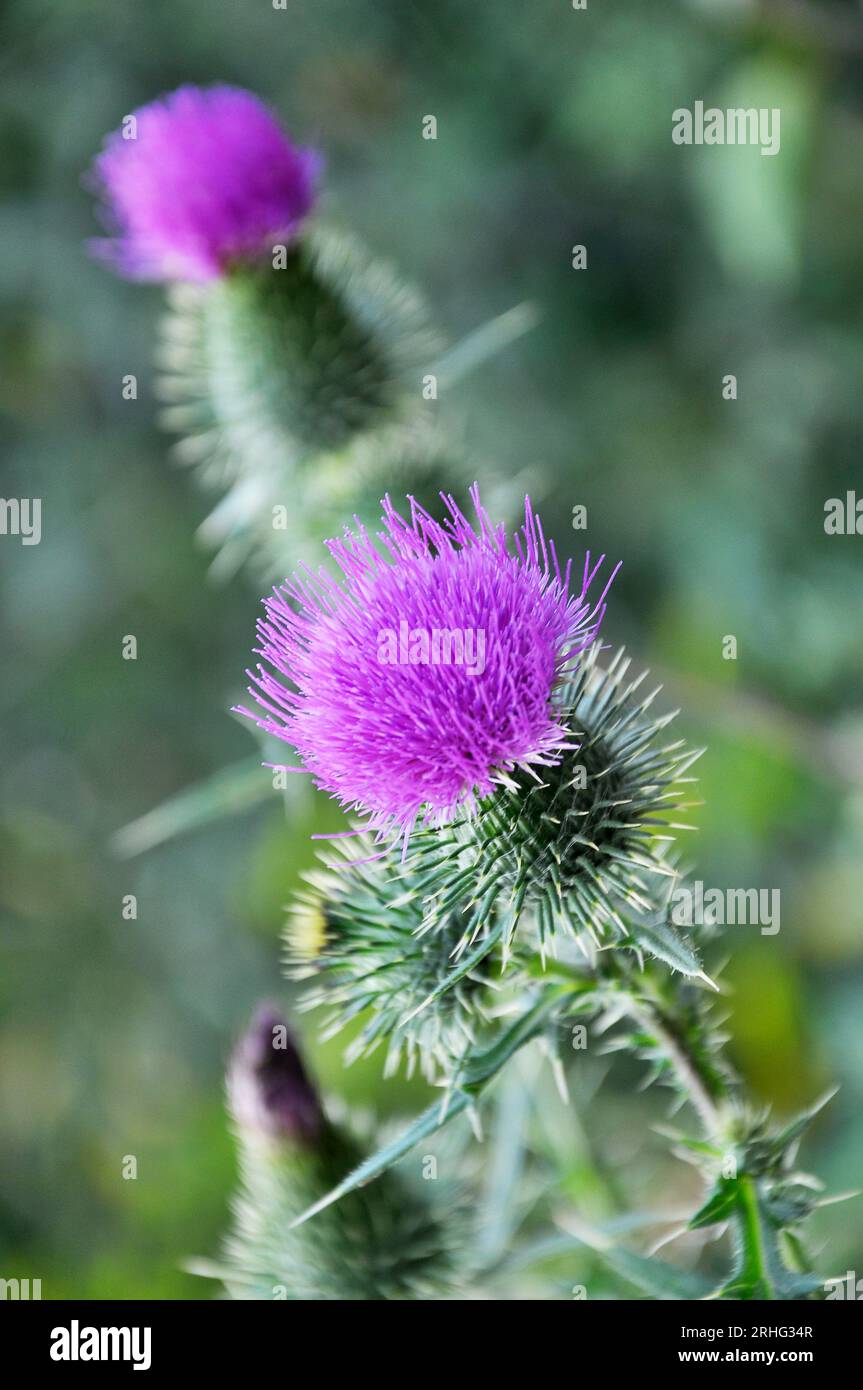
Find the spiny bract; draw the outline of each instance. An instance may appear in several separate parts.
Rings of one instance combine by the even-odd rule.
[[[218,553],[218,568],[227,574],[251,558],[271,578],[319,553],[319,539],[357,509],[370,520],[378,516],[383,486],[402,476],[412,491],[436,497],[447,470],[434,483],[434,462],[448,451],[422,392],[422,377],[433,370],[443,344],[419,295],[345,233],[317,225],[305,228],[277,265],[238,266],[222,279],[206,286],[185,284],[172,287],[158,355],[162,426],[182,436],[173,450],[179,462],[192,467],[201,486],[224,494],[201,528],[202,540]]]
[[[511,937],[524,913],[535,922],[541,950],[553,943],[556,933],[587,933],[596,945],[631,942],[645,923],[645,948],[651,951],[650,932],[671,934],[654,920],[667,909],[667,879],[676,872],[665,852],[676,830],[690,828],[677,820],[685,787],[694,780],[685,775],[702,750],[688,750],[683,741],[663,743],[660,735],[674,714],[654,718],[649,709],[657,691],[642,699],[636,694],[645,674],[627,683],[628,661],[621,650],[603,670],[598,643],[583,657],[576,675],[561,695],[568,748],[561,760],[534,773],[517,770],[494,795],[482,801],[478,814],[440,833],[417,836],[411,866],[427,898],[429,922],[470,902],[468,920],[471,930],[479,930],[492,908],[500,917],[490,939]],[[465,957],[469,961],[483,950],[482,942]]]
[[[363,853],[372,858],[372,841],[366,836],[348,852],[337,847],[335,864],[308,876],[309,888],[297,896],[286,930],[288,961],[294,978],[315,980],[302,999],[301,1007],[326,1010],[323,1038],[331,1037],[363,1016],[362,1028],[345,1050],[348,1063],[386,1043],[386,1075],[395,1071],[404,1056],[409,1075],[417,1063],[428,1080],[452,1080],[486,1020],[485,1005],[493,987],[491,959],[485,960],[443,993],[466,943],[464,914],[457,908],[437,922],[434,930],[423,930],[423,904],[409,873],[384,862],[356,862]]]
[[[430,370],[442,343],[419,296],[346,234],[318,225],[304,230],[279,261],[237,265],[217,284],[200,287],[184,285],[172,291],[159,354],[162,376],[157,390],[167,405],[161,422],[186,436],[177,451],[182,459],[199,465],[212,485],[242,479],[263,498],[295,505],[296,469],[319,455],[337,455],[356,442],[372,438],[388,453],[407,442],[402,432],[427,416],[421,389],[423,371]]]

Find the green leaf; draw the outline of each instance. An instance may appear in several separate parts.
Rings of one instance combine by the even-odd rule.
[[[531,1090],[516,1064],[505,1073],[495,1094],[495,1115],[491,1132],[489,1161],[486,1166],[488,1174],[481,1200],[478,1242],[478,1254],[484,1265],[488,1264],[506,1250],[518,1220],[517,1195],[524,1168],[526,1148],[526,1129],[532,1098]]]
[[[499,920],[489,933],[483,937],[473,949],[465,951],[459,961],[438,985],[427,996],[420,1004],[413,1009],[401,1020],[402,1024],[408,1023],[436,1000],[449,991],[466,976],[488,955],[502,935],[504,923]]]
[[[322,1198],[304,1211],[291,1225],[291,1229],[301,1225],[357,1188],[362,1186],[379,1176],[401,1158],[418,1142],[434,1133],[446,1123],[465,1110],[471,1099],[465,1092],[458,1092],[450,1097],[445,1109],[438,1101],[429,1107],[399,1136],[360,1164]]]
[[[693,1272],[683,1270],[658,1259],[647,1259],[617,1247],[599,1252],[604,1262],[619,1276],[645,1293],[660,1300],[700,1300],[709,1297],[713,1293],[714,1285]]]
[[[634,944],[686,976],[697,978],[708,984],[712,989],[717,990],[717,986],[705,973],[698,958],[692,949],[672,927],[666,923],[660,921],[653,923],[638,923],[632,925],[632,940]]]
[[[467,1089],[479,1089],[496,1074],[519,1048],[539,1034],[559,1001],[571,997],[570,986],[563,985],[545,991],[538,1001],[517,1020],[490,1048],[471,1059],[465,1071],[461,1085]]]
[[[537,306],[530,302],[525,302],[514,307],[471,332],[463,340],[440,357],[434,367],[434,371],[440,383],[450,385],[462,379],[536,326],[540,317]]]
[[[494,1273],[508,1275],[530,1267],[535,1264],[567,1254],[575,1248],[594,1247],[593,1243],[586,1238],[582,1239],[566,1231],[540,1237],[517,1248],[498,1265]],[[641,1230],[669,1224],[672,1219],[667,1212],[655,1211],[634,1211],[612,1218],[592,1227],[597,1236],[617,1237]]]
[[[580,1235],[572,1235],[572,1241],[594,1251],[613,1273],[642,1292],[660,1300],[702,1300],[712,1295],[715,1285],[696,1273],[683,1270],[662,1260],[640,1256],[612,1243],[601,1231],[584,1228]]]
[[[272,779],[266,768],[262,767],[260,757],[255,755],[220,770],[205,780],[185,789],[117,832],[110,845],[117,855],[126,858],[145,852],[177,836],[226,816],[250,808],[273,795]]]
[[[485,1084],[493,1077],[517,1050],[541,1031],[558,1000],[567,993],[566,986],[548,991],[487,1050],[469,1061],[462,1074],[459,1089],[446,1095],[443,1102],[433,1103],[400,1135],[383,1148],[360,1164],[327,1194],[297,1218],[291,1226],[299,1226],[355,1189],[373,1180],[399,1160],[418,1142],[434,1133],[466,1109]]]
[[[653,1126],[655,1132],[672,1141],[675,1145],[696,1155],[719,1160],[722,1156],[722,1150],[714,1144],[687,1136],[672,1128],[661,1124],[657,1124]]]
[[[737,1181],[733,1179],[720,1179],[708,1199],[692,1217],[688,1223],[689,1229],[697,1229],[720,1223],[729,1219],[735,1212],[739,1196]]]
[[[771,1146],[777,1154],[781,1153],[805,1132],[811,1122],[830,1101],[834,1098],[838,1091],[839,1087],[834,1087],[828,1091],[809,1107],[792,1121],[781,1131],[771,1137]]]

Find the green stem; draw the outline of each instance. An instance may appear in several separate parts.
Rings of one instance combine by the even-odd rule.
[[[744,1261],[740,1276],[743,1281],[761,1290],[766,1298],[772,1297],[773,1292],[769,1276],[769,1262],[754,1178],[743,1176],[738,1183],[738,1208]]]
[[[628,1007],[629,1016],[656,1039],[674,1070],[678,1082],[700,1119],[707,1139],[721,1140],[727,1131],[729,1114],[733,1101],[733,1081],[712,1061],[709,1040],[703,1025],[696,1030],[688,1026],[669,1009],[653,999],[632,995]]]
[[[788,1260],[783,1252],[781,1234],[788,1234],[794,1218],[777,1220],[770,1210],[771,1184],[781,1181],[784,1150],[796,1136],[800,1121],[771,1137],[753,1130],[743,1101],[741,1083],[722,1058],[720,1041],[713,1036],[710,1019],[690,981],[657,980],[650,969],[638,971],[619,958],[602,961],[597,970],[609,1000],[621,1005],[655,1053],[673,1070],[678,1087],[698,1115],[707,1144],[694,1150],[703,1153],[703,1175],[711,1190],[710,1198],[692,1220],[698,1227],[732,1221],[737,1231],[733,1273],[719,1291],[719,1296],[743,1299],[785,1299],[810,1296],[819,1281],[807,1273],[799,1246],[793,1246]],[[734,1172],[720,1175],[715,1169],[718,1156],[733,1153]]]

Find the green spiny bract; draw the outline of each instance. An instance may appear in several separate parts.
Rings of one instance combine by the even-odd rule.
[[[287,927],[288,957],[295,977],[316,979],[301,1006],[328,1010],[323,1035],[328,1038],[360,1018],[362,1027],[345,1051],[348,1063],[387,1041],[386,1074],[393,1073],[404,1057],[409,1075],[417,1064],[428,1080],[451,1079],[474,1046],[485,1019],[484,1005],[491,989],[492,961],[487,956],[449,986],[467,944],[464,914],[457,908],[441,916],[432,928],[423,928],[423,903],[408,869],[385,863],[357,864],[344,855],[337,867],[309,875],[309,890],[299,895]],[[479,930],[481,941],[492,935],[486,925]],[[371,839],[359,841],[371,853]]]
[[[453,1215],[439,1198],[433,1206],[423,1190],[392,1169],[370,1186],[360,1188],[298,1227],[291,1224],[348,1173],[364,1156],[355,1143],[329,1123],[313,1148],[284,1145],[260,1135],[241,1135],[240,1156],[241,1191],[234,1202],[234,1231],[225,1244],[225,1266],[221,1275],[232,1297],[241,1299],[336,1300],[407,1300],[445,1297],[456,1290],[460,1262]]]
[[[328,1037],[362,1017],[360,1031],[345,1051],[349,1061],[386,1042],[388,1074],[406,1057],[410,1071],[417,1062],[428,1079],[458,1082],[460,1064],[476,1045],[492,990],[500,987],[501,956],[516,955],[518,967],[508,978],[516,989],[535,954],[543,955],[561,930],[569,942],[586,932],[589,950],[610,944],[654,956],[686,975],[706,979],[692,946],[679,937],[668,920],[669,889],[677,875],[665,848],[688,768],[696,756],[681,743],[661,744],[659,735],[671,716],[655,719],[647,713],[652,697],[632,699],[641,681],[624,682],[628,664],[619,653],[605,672],[597,666],[595,647],[564,694],[577,749],[536,776],[521,772],[508,775],[500,792],[482,804],[478,814],[447,830],[416,832],[404,864],[350,862],[374,856],[370,838],[350,852],[334,851],[341,860],[331,871],[310,876],[310,891],[299,896],[287,930],[289,960],[297,977],[317,980],[303,1005],[329,1010],[323,1034]]]
[[[553,947],[557,933],[587,937],[597,948],[614,944],[641,947],[652,954],[663,955],[656,942],[681,945],[667,922],[668,886],[677,874],[666,853],[675,830],[689,828],[677,822],[685,786],[695,780],[685,775],[699,754],[680,741],[665,744],[660,736],[674,714],[654,718],[649,709],[657,691],[641,699],[636,693],[644,677],[626,682],[629,663],[619,651],[605,670],[598,665],[598,645],[583,658],[575,677],[556,694],[571,732],[571,747],[558,764],[532,772],[520,769],[501,776],[501,790],[481,804],[476,816],[446,831],[416,835],[412,862],[418,885],[427,899],[427,922],[462,907],[471,936],[497,912],[498,924],[487,940],[503,935],[507,947],[524,914],[534,923],[540,952]]]
[[[421,505],[433,510],[440,504],[439,491],[450,489],[466,468],[460,447],[449,442],[436,424],[420,420],[408,433],[399,425],[356,440],[346,452],[320,455],[313,466],[302,469],[302,507],[295,506],[292,493],[273,479],[270,492],[239,484],[232,488],[201,525],[200,536],[206,547],[218,554],[213,569],[226,578],[246,562],[262,581],[280,580],[304,564],[317,567],[321,558],[321,537],[336,537],[344,531],[345,516],[353,517],[372,534],[381,528],[382,497],[389,491],[413,495]],[[500,505],[512,508],[512,498],[502,485],[498,489]]]
[[[422,403],[422,370],[441,346],[419,299],[342,234],[318,229],[286,249],[284,268],[267,265],[239,265],[204,289],[183,288],[173,299],[173,311],[165,325],[164,394],[179,403],[168,415],[165,423],[193,436],[188,449],[194,453],[194,428],[216,428],[219,440],[200,439],[201,452],[221,444],[224,463],[242,474],[287,463],[289,467],[322,453],[338,452],[356,438],[414,415]]]
[[[376,510],[389,463],[416,455],[420,466],[428,447],[416,436],[432,424],[423,397],[423,376],[432,372],[442,344],[419,297],[346,235],[317,227],[306,232],[284,252],[284,264],[237,264],[223,277],[204,286],[182,285],[172,289],[159,357],[164,426],[184,436],[175,449],[179,458],[195,466],[204,485],[227,493],[203,529],[210,543],[255,552],[268,531],[273,539],[273,507],[282,507],[293,518],[300,494],[308,537],[331,515],[345,515],[335,504],[351,498],[349,515],[363,491],[357,480],[367,474]]]

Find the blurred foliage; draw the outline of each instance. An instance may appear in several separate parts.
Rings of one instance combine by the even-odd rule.
[[[147,0],[7,0],[0,22],[0,422],[4,496],[43,497],[42,544],[0,539],[3,609],[0,1046],[0,1275],[41,1278],[46,1297],[200,1297],[208,1289],[180,1270],[186,1255],[214,1250],[235,1165],[220,1103],[224,1056],[256,997],[289,993],[277,980],[282,908],[312,855],[309,834],[337,824],[332,806],[301,792],[284,807],[275,795],[128,859],[110,847],[121,827],[255,752],[249,735],[226,715],[241,686],[259,597],[241,577],[215,588],[193,538],[206,506],[167,459],[151,388],[160,292],[112,280],[83,250],[96,225],[80,179],[105,133],[136,105],[179,83],[228,79],[275,102],[293,131],[326,151],[325,207],[422,287],[452,339],[524,299],[540,305],[540,327],[441,399],[478,460],[530,487],[565,555],[587,544],[624,560],[606,630],[658,670],[689,741],[703,741],[701,835],[687,848],[706,884],[781,889],[782,931],[771,938],[744,926],[727,929],[734,1057],[761,1098],[791,1111],[837,1079],[843,1091],[820,1119],[806,1162],[836,1190],[859,1185],[863,1166],[863,576],[858,537],[824,535],[824,501],[859,485],[862,400],[863,14],[851,0],[691,0],[657,8],[635,0],[574,12],[566,1],[294,1],[282,12],[263,0]],[[556,1213],[562,1185],[573,1220],[610,1221],[629,1207],[693,1209],[694,1177],[650,1130],[664,1115],[661,1095],[638,1095],[635,1065],[573,1052],[569,1111],[536,1072],[530,1101],[536,1215]],[[672,146],[671,110],[694,102],[782,107],[782,152]],[[575,1232],[564,1252],[510,1274],[511,1296],[633,1293]],[[422,1103],[422,1085],[382,1081],[376,1059],[342,1072],[338,1042],[312,1054],[327,1090],[387,1114]],[[862,1265],[863,1202],[822,1211],[815,1227],[835,1274]],[[570,529],[575,504],[588,506],[588,534]],[[588,271],[570,269],[573,244],[588,246]],[[625,1162],[637,1190],[620,1193],[614,1169]],[[736,373],[740,399],[722,400],[721,378]],[[438,141],[420,139],[421,118],[438,116]],[[120,659],[125,633],[138,636],[138,661]],[[121,376],[138,377],[138,401],[121,399]],[[137,894],[138,921],[122,920],[121,899]],[[124,1155],[138,1157],[138,1180],[122,1180]],[[737,636],[737,662],[722,660],[724,635]]]

